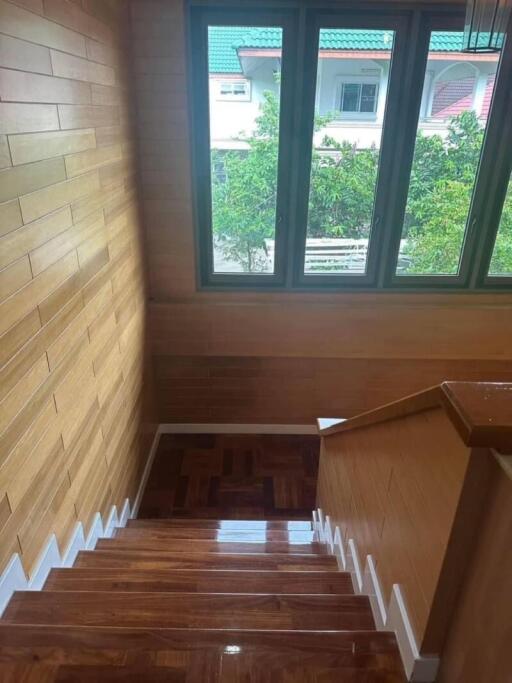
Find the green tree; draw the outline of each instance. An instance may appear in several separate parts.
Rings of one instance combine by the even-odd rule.
[[[279,112],[278,98],[273,94],[266,91],[260,114],[257,119],[254,133],[250,136],[240,135],[240,140],[247,144],[247,149],[242,151],[226,151],[212,150],[212,181],[213,233],[226,257],[241,264],[244,271],[253,272],[260,271],[264,265],[266,252],[265,239],[274,237],[277,187]]]
[[[405,254],[408,260],[407,273],[436,274],[457,274],[474,183],[478,166],[483,139],[484,131],[475,113],[467,111],[451,119],[445,139],[438,135],[425,136],[420,130],[417,137],[409,190],[404,229],[404,235],[407,239]]]
[[[329,237],[368,238],[373,206],[378,164],[378,150],[374,147],[363,150],[358,150],[348,142],[339,143],[332,138],[325,136],[322,142],[322,152],[314,150],[312,156],[311,184],[310,189],[308,221],[308,237]]]
[[[406,242],[407,273],[443,273],[452,274],[457,272],[469,208],[483,140],[484,130],[474,112],[464,112],[450,120],[446,137],[418,132],[411,175],[403,234]],[[247,146],[243,151],[212,151],[212,166],[213,230],[217,245],[228,259],[240,263],[244,271],[257,272],[262,270],[266,261],[266,239],[274,238],[276,210],[279,119],[279,103],[275,93],[266,91],[253,134],[238,136]],[[373,208],[379,153],[376,148],[357,149],[349,142],[339,142],[325,135],[319,149],[313,149],[308,221],[308,237],[329,237],[368,238]],[[512,189],[509,189],[490,272],[512,273]],[[316,118],[315,131],[321,130],[329,120],[329,116]]]
[[[512,178],[509,183],[507,195],[501,217],[500,225],[490,266],[489,272],[493,274],[512,274]]]

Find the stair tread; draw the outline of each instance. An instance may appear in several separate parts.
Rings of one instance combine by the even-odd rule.
[[[310,555],[328,555],[328,550],[326,546],[317,542],[303,543],[257,542],[237,542],[194,539],[171,539],[163,537],[147,536],[141,535],[134,537],[121,536],[108,539],[100,539],[97,544],[97,549],[133,549],[164,550],[175,553],[196,552],[250,554],[257,554],[276,553],[281,554],[288,553]]]
[[[274,595],[155,593],[53,592],[37,592],[28,591],[15,593],[4,614],[3,621],[11,623],[77,625],[160,626],[180,628],[190,627],[248,629],[338,629],[372,629],[374,625],[368,597],[360,595],[296,595],[292,596]]]
[[[233,529],[240,529],[245,530],[249,529],[284,530],[312,530],[311,522],[307,520],[238,520],[234,519],[228,520],[212,519],[190,518],[145,518],[129,520],[127,528],[148,527],[188,528],[207,529],[219,529],[224,530]]]
[[[100,575],[94,568],[53,569],[46,582],[44,590],[130,591],[165,592],[218,592],[306,594],[349,594],[353,592],[350,574],[342,572],[306,572],[278,571],[222,570],[159,570],[103,569]]]
[[[298,570],[315,568],[333,570],[337,568],[337,561],[332,555],[262,554],[238,554],[197,552],[175,553],[171,552],[144,550],[118,550],[112,549],[106,550],[99,549],[92,551],[79,551],[74,567],[119,567],[144,569],[157,568],[186,568],[251,569],[272,569],[277,570],[284,568]]]
[[[285,530],[245,529],[206,529],[190,527],[157,527],[149,526],[137,527],[130,526],[117,530],[115,538],[147,538],[175,540],[180,539],[193,539],[210,541],[235,542],[299,542],[308,543],[319,540],[317,532],[310,530],[289,531]]]
[[[356,654],[392,652],[396,646],[396,640],[393,632],[370,630],[305,631],[261,630],[249,629],[241,631],[226,629],[207,629],[203,628],[183,629],[151,627],[147,628],[100,626],[79,626],[31,625],[12,623],[3,623],[0,619],[0,648],[24,648],[29,640],[33,647],[47,648],[58,641],[59,646],[68,650],[75,648],[79,650],[87,645],[94,649],[104,650],[128,648],[134,650],[162,649],[162,643],[171,647],[177,646],[193,650],[213,645],[219,645],[223,647],[228,644],[294,647],[310,649],[313,651],[352,652]],[[53,656],[51,652],[46,652],[47,657]]]
[[[117,680],[150,683],[178,680],[190,683],[234,683],[242,680],[267,681],[270,669],[277,669],[282,675],[274,680],[292,680],[297,683],[321,680],[325,683],[343,681],[351,683],[404,683],[394,635],[386,632],[366,631],[305,632],[208,630],[111,628],[107,627],[72,627],[4,625],[0,621],[0,680],[3,667],[20,666],[19,680],[34,681],[105,681],[112,683]],[[124,666],[126,662],[134,663],[140,659],[146,666],[145,670]],[[152,678],[155,673],[154,663],[167,674],[165,679]],[[8,680],[16,680],[10,667]],[[177,670],[182,677],[173,678]],[[54,671],[55,678],[48,677]]]

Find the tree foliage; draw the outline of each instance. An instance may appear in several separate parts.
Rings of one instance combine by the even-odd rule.
[[[456,273],[465,232],[467,218],[483,140],[484,130],[475,113],[468,111],[450,119],[446,137],[418,132],[411,174],[404,226],[406,273]],[[266,257],[266,240],[274,237],[276,214],[279,114],[278,98],[272,93],[266,91],[253,134],[239,136],[247,148],[243,150],[212,150],[213,235],[227,258],[241,264],[243,270],[251,272],[262,270]],[[341,143],[325,135],[319,148],[313,149],[308,221],[308,237],[369,238],[380,151],[374,147],[360,150],[347,141]],[[512,272],[512,188],[503,211],[491,272]],[[322,130],[330,117],[316,117],[315,131]]]

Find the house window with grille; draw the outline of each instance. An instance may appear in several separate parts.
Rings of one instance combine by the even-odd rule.
[[[375,114],[377,107],[378,85],[374,83],[348,82],[342,82],[340,90],[339,110],[341,113],[360,114]]]

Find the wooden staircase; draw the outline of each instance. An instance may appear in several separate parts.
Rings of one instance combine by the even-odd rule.
[[[42,592],[16,592],[0,621],[0,681],[12,683],[130,682],[145,683],[173,682],[202,683],[400,683],[405,681],[394,635],[376,631],[368,598],[353,593],[350,575],[338,571],[335,558],[330,556],[307,521],[278,522],[159,519],[155,520],[133,520],[112,539],[100,540],[95,551],[80,552],[72,569],[53,569]]]

